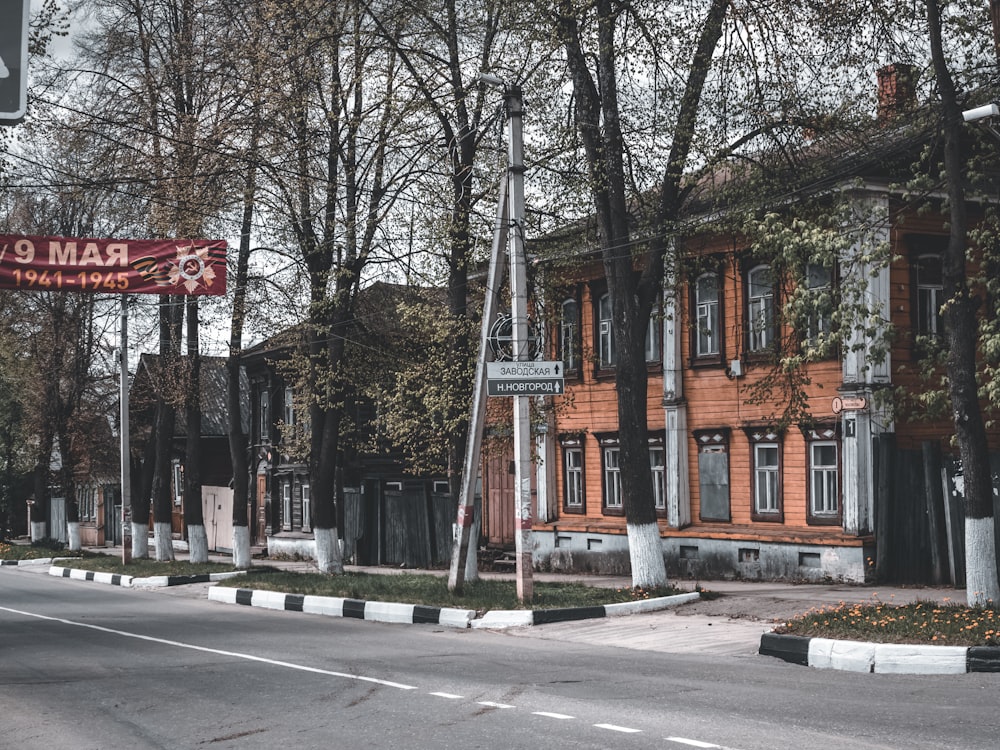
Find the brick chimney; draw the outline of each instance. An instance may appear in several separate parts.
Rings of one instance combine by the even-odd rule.
[[[900,63],[893,63],[880,68],[877,72],[878,84],[878,101],[877,120],[879,124],[887,124],[894,120],[899,114],[913,109],[916,104],[916,88],[917,70],[916,66]]]

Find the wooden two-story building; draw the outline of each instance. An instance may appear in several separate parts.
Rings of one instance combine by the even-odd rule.
[[[822,187],[860,219],[842,230],[849,239],[837,263],[805,266],[795,285],[834,301],[853,294],[866,319],[847,322],[820,308],[796,327],[782,311],[793,289],[745,237],[718,231],[693,231],[676,239],[676,261],[660,309],[654,311],[646,341],[649,463],[668,572],[685,577],[865,581],[878,572],[881,581],[964,581],[961,503],[948,418],[928,419],[902,402],[917,401],[922,385],[918,372],[927,344],[942,335],[942,252],[948,237],[943,213],[918,210],[893,183],[897,176],[859,160],[855,170]],[[534,562],[538,568],[626,573],[629,563],[618,459],[619,426],[615,393],[615,347],[603,268],[585,224],[537,243],[541,257],[545,241],[578,246],[575,262],[556,272],[546,291],[553,355],[565,363],[566,387],[537,438],[539,460],[535,481]],[[838,325],[851,325],[851,333],[825,355],[783,371],[775,365],[777,352],[807,345]],[[488,529],[501,527],[499,499],[508,480],[502,461],[491,461],[483,470]],[[794,392],[802,396],[795,409],[786,408]],[[997,432],[990,435],[992,450],[1000,448]]]

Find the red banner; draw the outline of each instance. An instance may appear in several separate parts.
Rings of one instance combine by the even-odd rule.
[[[34,291],[69,291],[116,294],[224,295],[226,290],[226,242],[222,240],[129,240],[12,235],[0,235],[0,288]]]

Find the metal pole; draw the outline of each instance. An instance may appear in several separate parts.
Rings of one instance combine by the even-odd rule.
[[[463,588],[471,538],[471,533],[474,523],[474,503],[476,483],[478,477],[487,398],[486,377],[486,363],[491,354],[487,343],[489,332],[497,317],[502,265],[505,259],[509,223],[506,185],[502,185],[498,204],[497,217],[488,275],[474,385],[474,390],[457,519],[457,531],[454,542],[448,582],[448,590],[461,594]]]
[[[124,565],[131,561],[131,525],[130,458],[129,393],[128,364],[128,295],[121,295],[120,353],[120,456],[121,494],[122,560]]]
[[[528,341],[527,280],[524,246],[524,174],[522,128],[523,105],[521,88],[515,84],[505,88],[505,95],[509,125],[509,166],[508,170],[511,230],[509,234],[510,248],[510,275],[514,361],[526,361],[532,359]],[[531,478],[531,450],[530,401],[528,396],[515,395],[513,413],[515,472],[515,528],[516,588],[519,601],[527,604],[533,597]]]

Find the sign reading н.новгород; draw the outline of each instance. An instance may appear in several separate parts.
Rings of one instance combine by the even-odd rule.
[[[521,361],[517,362],[487,362],[487,391],[489,396],[518,396],[558,395],[564,393],[563,365],[561,361]]]

